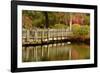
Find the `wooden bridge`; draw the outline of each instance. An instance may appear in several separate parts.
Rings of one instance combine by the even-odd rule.
[[[67,29],[37,29],[29,30],[23,29],[22,32],[22,38],[23,44],[33,44],[40,43],[40,44],[44,42],[54,41],[59,40],[63,40],[68,39],[68,37],[72,36],[72,32]]]
[[[52,50],[54,51],[55,49],[54,56],[60,54],[56,52],[60,52],[61,54],[61,46],[64,50],[64,48],[67,50],[65,51],[67,55],[68,52],[68,59],[71,59],[71,49],[69,48],[63,47],[65,45],[62,41],[62,43],[54,43],[50,45],[49,43],[48,45],[50,46],[46,47],[48,46],[44,46],[47,44],[42,45],[41,44],[43,44],[45,41],[46,43],[51,41],[55,42],[53,41],[58,41],[62,40],[60,41],[67,39],[68,39],[68,37],[72,36],[72,32],[68,29],[37,29],[29,30],[23,29],[22,32],[22,41],[23,47],[22,45],[23,49],[23,61],[31,60],[29,61],[33,60],[31,61],[35,60],[33,61],[38,61],[40,57],[41,58],[45,56],[48,57],[52,56],[50,54]],[[36,44],[39,44],[38,46],[32,46]],[[29,55],[31,54],[32,56]],[[39,46],[39,48],[37,47]],[[39,52],[40,51],[42,52]]]

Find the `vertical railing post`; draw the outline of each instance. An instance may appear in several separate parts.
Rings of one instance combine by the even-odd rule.
[[[62,42],[62,46],[63,44],[63,32],[61,28],[61,33],[62,41],[61,39]]]
[[[47,41],[49,41],[49,29],[47,29]]]
[[[52,32],[53,34],[53,41],[54,39],[54,34],[55,36],[54,28]]]
[[[37,36],[38,38],[37,34],[37,30],[35,30],[35,40],[37,43]]]
[[[50,39],[50,29],[48,29],[48,39]]]
[[[41,44],[42,42],[42,29],[40,32]]]
[[[65,36],[67,39],[67,29],[65,29]]]
[[[42,41],[44,41],[44,28],[42,31]]]
[[[28,29],[27,32],[26,37],[27,43],[29,43],[30,37],[30,31]]]

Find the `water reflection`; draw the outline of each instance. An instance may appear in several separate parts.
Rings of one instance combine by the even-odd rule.
[[[64,60],[68,60],[83,59],[89,59],[90,57],[90,50],[89,45],[83,44],[84,43],[80,44],[72,44],[68,45],[68,43],[60,43],[56,44],[43,45],[32,47],[23,47],[22,50],[22,61],[25,62],[29,62],[44,61],[49,61]]]

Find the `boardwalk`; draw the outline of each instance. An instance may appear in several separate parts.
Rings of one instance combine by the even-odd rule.
[[[44,59],[43,60],[48,58],[50,59],[54,59],[54,58],[57,59],[61,59],[61,57],[62,57],[62,61],[64,59],[71,59],[71,49],[67,47],[64,47],[66,44],[62,42],[63,43],[55,43],[54,41],[61,41],[67,39],[68,39],[68,37],[72,36],[72,32],[67,29],[39,29],[29,30],[23,29],[22,33],[22,37],[23,43],[22,42],[23,46],[23,61],[39,61],[40,59]],[[49,43],[47,46],[48,41],[49,42],[52,41],[54,42],[53,43]],[[64,57],[61,56],[64,55],[67,55]],[[57,57],[55,58],[55,56],[59,56]],[[42,44],[45,43],[47,44]],[[52,54],[50,53],[52,52]],[[64,54],[62,53],[66,53]],[[53,54],[53,56],[51,55]],[[61,54],[62,54],[62,55],[59,55]],[[54,52],[54,55],[53,53]]]
[[[31,44],[29,43],[33,44],[40,43],[41,44],[43,42],[53,41],[60,40],[68,39],[68,37],[72,36],[72,32],[67,29],[38,29],[34,30],[36,29],[30,30],[23,29],[22,33],[23,35],[22,36],[23,44]]]

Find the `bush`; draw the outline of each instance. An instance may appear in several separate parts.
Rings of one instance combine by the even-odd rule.
[[[90,31],[90,26],[88,25],[84,25],[74,24],[73,26],[72,24],[72,29],[74,36],[85,36],[89,35]]]

